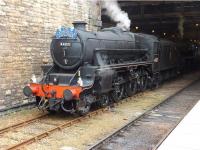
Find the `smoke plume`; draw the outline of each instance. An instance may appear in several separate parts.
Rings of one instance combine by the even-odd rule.
[[[178,28],[180,36],[182,37],[180,38],[183,38],[184,32],[184,17],[181,15],[179,18]]]
[[[116,0],[103,0],[101,1],[102,3],[102,7],[106,9],[106,13],[113,21],[117,22],[117,27],[119,27],[123,30],[130,30],[130,24],[131,22],[129,18],[127,13],[121,10],[121,9],[118,4]]]

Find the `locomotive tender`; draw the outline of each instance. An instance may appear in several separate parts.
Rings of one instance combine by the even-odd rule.
[[[157,86],[159,82],[177,74],[179,68],[178,61],[179,54],[174,43],[170,41],[158,39],[157,37],[145,34],[128,32],[116,27],[102,29],[100,32],[88,32],[85,28],[86,23],[84,22],[78,21],[73,23],[75,28],[65,28],[63,27],[57,31],[55,36],[52,40],[51,47],[51,55],[53,60],[53,64],[48,71],[44,71],[43,79],[37,83],[31,83],[22,90],[26,96],[35,96],[38,107],[52,111],[64,110],[66,112],[84,114],[88,112],[93,103],[97,103],[103,107],[109,104],[110,101],[118,101],[125,97],[130,96],[149,87]]]

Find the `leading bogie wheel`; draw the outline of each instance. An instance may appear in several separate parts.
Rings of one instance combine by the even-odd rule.
[[[109,96],[106,94],[105,94],[101,96],[100,99],[100,107],[105,107],[109,105],[109,100],[110,102]]]
[[[78,102],[77,100],[77,113],[82,116],[87,114],[90,110],[91,106],[90,97],[92,96],[88,95],[83,96]]]

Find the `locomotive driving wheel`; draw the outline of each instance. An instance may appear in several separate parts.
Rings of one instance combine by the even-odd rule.
[[[127,95],[129,96],[133,96],[137,91],[137,80],[134,80],[130,81],[127,85]]]
[[[144,91],[147,87],[148,81],[148,75],[147,71],[146,71],[142,69],[140,69],[138,74],[139,74],[138,86],[140,91]]]
[[[123,82],[123,78],[122,77],[118,77],[114,82],[114,88],[112,93],[112,97],[114,102],[118,102],[119,101],[123,98],[125,89]]]

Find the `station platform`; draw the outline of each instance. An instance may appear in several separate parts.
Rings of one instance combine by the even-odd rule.
[[[200,150],[200,99],[197,103],[183,119],[177,126],[162,143],[158,148],[157,150]]]

